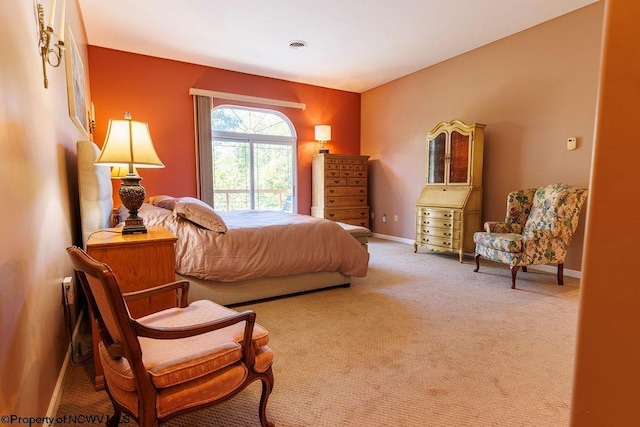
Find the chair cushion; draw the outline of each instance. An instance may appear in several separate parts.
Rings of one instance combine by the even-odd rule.
[[[196,378],[231,364],[241,359],[241,348],[239,344],[243,338],[245,322],[241,322],[229,327],[197,336],[175,340],[159,340],[141,337],[139,340],[142,350],[144,364],[151,374],[155,387],[167,387]],[[158,327],[179,327],[202,323],[236,314],[236,311],[206,300],[192,302],[187,308],[171,308],[137,319],[142,325]],[[258,324],[254,324],[253,345],[256,350],[268,343],[268,332]]]
[[[241,322],[230,327],[191,337],[174,340],[163,340],[139,337],[142,354],[143,364],[150,374],[154,387],[166,388],[202,377],[236,363],[242,359],[242,350],[239,342],[242,341],[245,322]],[[178,327],[202,323],[228,316],[237,312],[209,301],[204,300],[191,303],[188,307],[167,309],[138,319],[138,322],[148,326],[163,327]],[[131,391],[136,390],[135,382],[128,362],[123,358],[113,360],[104,349],[101,354],[106,377],[121,389]],[[257,359],[256,368],[266,370],[272,363],[273,355],[266,345],[268,341],[268,332],[259,325],[254,324],[253,344],[256,351],[260,350],[259,365]]]
[[[498,233],[476,232],[474,235],[474,242],[478,245],[489,248],[498,250],[503,252],[516,253],[522,252],[522,235],[513,233]]]

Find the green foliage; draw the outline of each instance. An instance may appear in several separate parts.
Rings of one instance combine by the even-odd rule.
[[[292,191],[293,185],[293,146],[288,144],[263,143],[259,142],[249,143],[247,139],[238,140],[226,139],[214,140],[212,147],[213,160],[214,207],[220,210],[235,210],[258,209],[280,210]],[[212,111],[212,130],[231,132],[242,134],[292,137],[293,133],[288,123],[279,115],[271,112],[241,107],[219,107]],[[254,192],[255,206],[251,205],[251,190]],[[253,160],[253,172],[250,168]]]

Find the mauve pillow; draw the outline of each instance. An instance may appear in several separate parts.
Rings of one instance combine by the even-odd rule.
[[[227,231],[227,227],[224,221],[213,209],[213,208],[204,202],[198,199],[190,197],[182,197],[175,200],[175,204],[173,210],[175,216],[186,219],[207,229],[215,232],[224,233]]]
[[[149,198],[148,202],[153,205],[164,209],[173,210],[177,199],[171,196],[165,195],[156,195],[158,196],[153,196]]]

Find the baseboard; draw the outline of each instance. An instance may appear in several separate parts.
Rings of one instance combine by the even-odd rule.
[[[414,240],[399,237],[393,236],[377,233],[372,233],[372,237],[380,238],[382,239],[394,241],[413,245],[414,244]]]
[[[45,419],[55,419],[62,395],[61,391],[63,389],[66,372],[71,356],[71,351],[72,347],[70,344],[67,349],[66,355],[57,380],[46,415]],[[74,329],[71,342],[75,342],[77,337],[84,314],[84,310],[81,310],[78,316]],[[50,427],[52,424],[45,422],[42,427]]]
[[[531,266],[528,266],[528,269],[551,273],[556,275],[557,271],[557,266],[551,265],[535,265]],[[564,268],[563,271],[563,275],[575,278],[581,279],[581,271]]]
[[[399,237],[376,233],[372,233],[372,237],[403,243],[414,245],[414,240]],[[528,266],[528,269],[540,271],[555,274],[557,273],[557,266],[551,265],[535,265],[531,266]],[[581,279],[581,271],[564,268],[563,273],[566,276]]]

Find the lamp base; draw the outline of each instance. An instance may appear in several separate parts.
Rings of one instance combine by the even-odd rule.
[[[142,234],[147,233],[147,230],[143,223],[143,219],[138,216],[138,211],[143,203],[146,193],[145,189],[139,183],[142,178],[130,172],[128,175],[122,178],[122,186],[120,187],[119,194],[122,204],[129,210],[129,217],[125,219],[125,224],[122,231],[122,234]]]
[[[122,230],[122,234],[124,235],[133,234],[145,234],[147,233],[147,229],[145,225],[141,224],[137,225],[135,224],[131,224],[131,225],[126,223],[127,220],[125,220],[125,225]]]
[[[329,153],[329,149],[320,149],[319,152],[320,153],[328,154]]]

